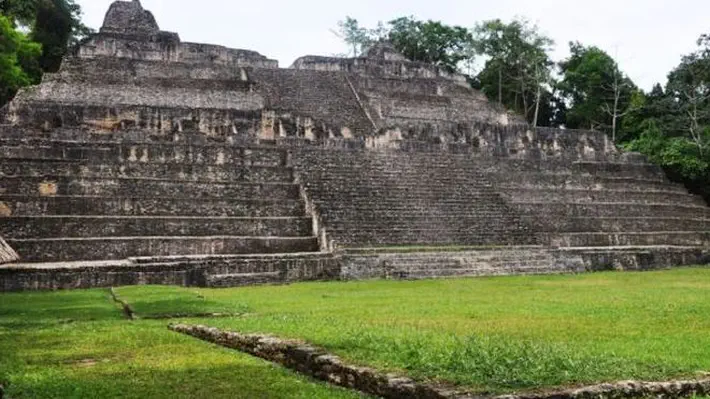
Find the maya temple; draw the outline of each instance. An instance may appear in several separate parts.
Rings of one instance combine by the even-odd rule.
[[[304,56],[287,68],[256,52],[181,41],[177,33],[161,31],[152,14],[137,1],[116,1],[108,11],[102,28],[64,61],[59,73],[45,75],[40,85],[23,89],[0,113],[0,264],[0,291],[77,288],[145,284],[221,287],[309,280],[382,278],[411,278],[519,274],[572,273],[602,270],[640,270],[710,262],[710,207],[638,154],[620,152],[603,132],[532,128],[470,87],[464,77],[427,64],[409,61],[385,42],[374,46],[361,58]]]

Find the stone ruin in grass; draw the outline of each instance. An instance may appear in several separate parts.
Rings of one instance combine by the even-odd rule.
[[[710,210],[703,200],[668,180],[663,171],[636,154],[621,153],[601,132],[529,128],[520,118],[491,103],[462,77],[428,64],[410,61],[382,42],[359,58],[304,56],[287,69],[257,52],[181,41],[179,34],[161,31],[154,16],[137,1],[112,3],[101,29],[65,60],[58,73],[46,75],[40,85],[24,89],[0,113],[0,236],[4,237],[2,261],[15,262],[0,268],[0,290],[92,287],[127,284],[175,284],[219,287],[261,283],[344,278],[416,278],[657,268],[706,262],[710,236]]]

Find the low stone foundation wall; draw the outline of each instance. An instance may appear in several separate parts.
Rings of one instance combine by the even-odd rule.
[[[420,384],[408,378],[390,374],[385,374],[370,368],[345,364],[341,359],[322,350],[298,341],[281,339],[257,334],[245,335],[234,332],[228,332],[204,326],[170,325],[170,330],[229,348],[241,351],[282,365],[318,379],[337,385],[385,398],[450,398],[463,397],[436,387]]]
[[[581,399],[604,398],[679,398],[700,396],[710,394],[710,378],[683,381],[653,382],[628,381],[546,392],[515,394],[496,396],[467,392],[448,386],[419,383],[409,378],[393,374],[387,374],[371,368],[346,364],[339,358],[320,349],[296,340],[285,340],[270,336],[254,334],[245,335],[240,333],[223,331],[215,328],[177,324],[168,326],[170,330],[271,361],[323,381],[383,398],[438,399],[472,399],[476,398],[505,399]]]
[[[668,247],[662,247],[654,248],[650,247],[642,248],[611,248],[582,249],[571,249],[558,251],[568,257],[576,256],[581,257],[586,271],[596,272],[601,271],[639,271],[656,270],[674,267],[697,265],[710,265],[710,250],[704,250],[700,248]]]
[[[0,264],[8,263],[13,262],[18,260],[19,258],[18,254],[4,241],[2,237],[0,237]]]
[[[340,272],[340,260],[328,254],[305,254],[289,256],[274,255],[246,256],[227,256],[168,258],[140,258],[128,260],[100,262],[78,262],[35,264],[17,264],[0,267],[0,292],[36,290],[59,290],[141,285],[160,285],[225,287],[266,283],[280,284],[301,281],[337,280]]]
[[[77,262],[40,265],[27,264],[15,265],[0,268],[0,291],[7,292],[13,291],[44,290],[81,289],[118,286],[139,285],[171,285],[190,286],[198,278],[183,266],[171,264],[159,265],[134,265],[127,261],[117,261],[115,262]]]

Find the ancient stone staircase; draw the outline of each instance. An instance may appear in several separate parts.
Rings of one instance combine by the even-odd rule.
[[[0,234],[19,254],[26,270],[34,266],[47,272],[47,263],[62,264],[64,269],[89,268],[96,274],[112,266],[111,275],[127,274],[113,279],[125,282],[145,280],[138,270],[149,271],[168,268],[179,275],[167,279],[191,285],[229,286],[258,282],[284,282],[298,274],[303,278],[320,278],[339,266],[332,255],[319,253],[320,247],[311,215],[306,213],[305,204],[284,150],[266,146],[148,142],[132,143],[5,138],[0,141]],[[67,281],[68,287],[83,283]],[[92,265],[91,260],[105,263]],[[113,277],[106,277],[105,286]]]
[[[343,278],[403,278],[408,279],[518,274],[543,274],[579,271],[581,260],[577,258],[558,260],[555,252],[538,245],[538,238],[534,230],[528,227],[498,193],[488,179],[480,173],[477,162],[472,156],[443,153],[325,149],[310,148],[293,151],[296,170],[320,216],[329,237],[344,251]]]
[[[407,153],[395,151],[316,149],[295,151],[293,159],[308,194],[318,210],[330,238],[337,241],[341,248],[409,246],[455,246],[530,245],[538,243],[535,234],[522,222],[485,177],[480,174],[470,157],[447,154]]]

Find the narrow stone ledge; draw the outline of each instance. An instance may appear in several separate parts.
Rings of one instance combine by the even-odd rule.
[[[336,385],[385,398],[463,398],[468,396],[441,388],[418,383],[412,379],[392,374],[385,374],[373,369],[345,364],[339,357],[329,354],[323,350],[294,340],[284,340],[273,337],[253,334],[245,335],[233,332],[227,332],[204,326],[194,326],[179,324],[171,324],[168,329],[229,348],[238,350],[260,358],[274,362],[299,372]]]
[[[506,395],[497,397],[496,399],[585,399],[608,398],[612,399],[619,398],[685,398],[710,394],[710,375],[697,380],[685,380],[661,382],[622,381],[622,382],[602,384],[567,390],[535,394]]]
[[[199,325],[170,324],[168,328],[173,331],[191,336],[202,340],[250,354],[276,363],[323,381],[384,398],[402,399],[406,398],[423,399],[434,399],[438,398],[459,399],[489,398],[494,399],[560,399],[637,398],[683,398],[710,394],[710,375],[698,380],[659,382],[649,382],[627,381],[554,391],[546,391],[539,393],[517,394],[496,396],[466,392],[450,387],[416,382],[409,378],[394,374],[386,374],[371,368],[345,364],[341,359],[320,349],[295,340],[285,340],[269,336],[254,334],[242,334]]]
[[[113,287],[109,288],[109,292],[114,302],[120,305],[125,316],[130,320],[135,320],[135,313],[130,304],[119,298]]]

